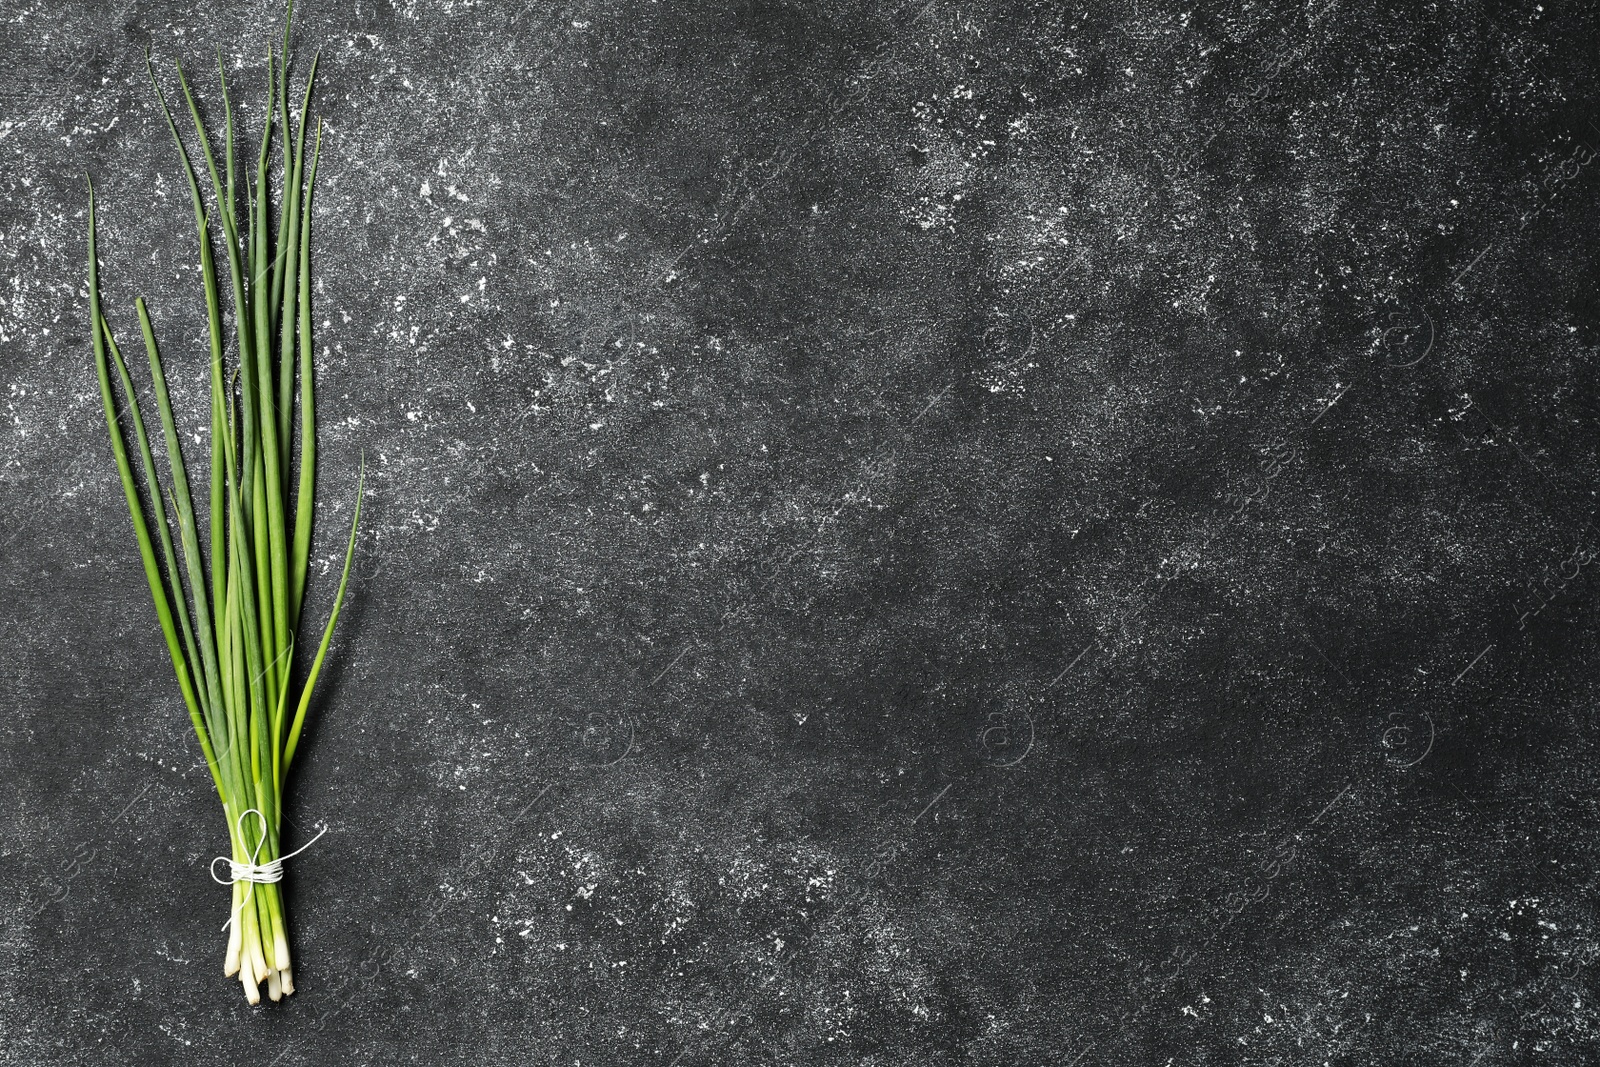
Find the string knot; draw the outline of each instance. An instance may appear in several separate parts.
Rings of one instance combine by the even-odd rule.
[[[209,867],[212,879],[220,885],[232,885],[238,882],[250,883],[250,887],[223,927],[225,929],[234,922],[253,891],[254,884],[273,884],[282,880],[285,861],[304,851],[317,841],[327,830],[326,822],[311,839],[295,851],[263,863],[256,862],[267,835],[268,826],[266,818],[259,810],[252,808],[240,813],[236,823],[236,835],[242,842],[244,838],[243,823],[246,816],[254,815],[261,821],[262,832],[247,862],[240,862],[228,856],[215,856]],[[219,878],[215,867],[219,861],[227,864],[229,875],[227,879]]]

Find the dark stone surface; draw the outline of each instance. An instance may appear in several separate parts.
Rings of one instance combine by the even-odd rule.
[[[142,48],[187,62],[214,103],[207,56],[221,45],[248,121],[256,124],[270,5],[0,2],[0,354],[7,424],[0,438],[0,1062],[20,1064],[1456,1064],[1596,1063],[1596,566],[1596,177],[1595,8],[1581,4],[1237,5],[511,3],[417,0],[306,5],[295,36],[302,59],[322,44],[323,175],[316,204],[325,510],[317,558],[332,564],[362,449],[370,462],[359,577],[289,815],[331,829],[290,874],[299,994],[252,1010],[220,970],[226,898],[204,872],[226,835],[155,628],[98,410],[83,302],[84,170],[100,188],[108,307],[125,334],[135,293],[149,296],[189,424],[204,412],[203,319],[185,191],[142,73]]]

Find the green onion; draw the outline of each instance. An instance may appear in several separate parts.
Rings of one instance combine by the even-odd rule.
[[[206,126],[181,65],[175,70],[210,181],[210,204],[147,54],[147,71],[186,176],[199,238],[199,258],[209,326],[210,414],[209,511],[203,540],[154,330],[142,297],[135,304],[167,461],[165,477],[159,472],[132,376],[101,305],[94,192],[89,186],[88,285],[92,346],[110,442],[156,614],[188,713],[224,809],[234,864],[260,868],[284,859],[280,836],[284,787],[346,592],[360,514],[363,468],[336,595],[314,656],[302,673],[294,667],[305,596],[315,502],[316,458],[310,257],[311,199],[320,153],[320,121],[307,158],[307,115],[317,63],[312,60],[291,139],[288,47],[293,4],[286,14],[280,68],[268,48],[267,106],[255,179],[245,182],[246,211],[241,221],[237,196],[233,111],[219,54],[218,70],[225,115],[224,173],[219,170]],[[224,974],[239,974],[248,1002],[258,1004],[263,979],[272,1001],[294,991],[288,937],[279,882],[234,879]],[[273,209],[268,170],[275,123],[281,113],[283,167],[276,239],[269,230]],[[232,301],[224,302],[213,244],[221,237]],[[234,367],[225,366],[231,315]]]

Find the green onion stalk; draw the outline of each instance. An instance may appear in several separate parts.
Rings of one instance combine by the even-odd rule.
[[[360,513],[361,477],[337,592],[313,659],[297,672],[295,652],[305,599],[316,492],[316,425],[311,284],[311,201],[320,152],[320,121],[307,149],[307,116],[317,65],[313,58],[291,131],[288,54],[292,1],[285,20],[281,67],[268,46],[265,120],[254,180],[245,175],[242,213],[236,183],[234,116],[219,50],[217,64],[226,123],[222,170],[181,63],[175,73],[210,181],[210,203],[147,53],[146,69],[187,179],[199,241],[199,260],[209,325],[210,399],[209,516],[198,518],[151,319],[142,297],[135,303],[169,471],[163,486],[128,366],[101,307],[93,184],[89,186],[88,293],[92,347],[109,436],[155,610],[187,710],[226,816],[234,866],[225,975],[239,975],[249,1003],[258,1004],[263,980],[273,1001],[295,990],[280,883],[255,879],[282,857],[282,795],[347,587]],[[274,126],[282,121],[282,171],[274,236],[271,169]],[[224,249],[231,300],[224,301],[214,244]],[[136,476],[125,437],[135,444],[140,476]]]

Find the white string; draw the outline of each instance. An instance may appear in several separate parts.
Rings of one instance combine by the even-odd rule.
[[[254,884],[270,884],[282,881],[284,862],[304,851],[317,841],[327,830],[327,823],[304,845],[292,852],[262,864],[257,864],[256,860],[265,841],[268,826],[265,817],[259,810],[252,808],[241,813],[236,822],[236,835],[242,841],[244,836],[242,825],[245,816],[253,814],[262,822],[262,834],[251,854],[248,862],[242,863],[227,856],[215,856],[209,867],[212,879],[220,885],[232,885],[237,882],[251,883],[249,888],[222,928],[226,929],[234,922],[253,892]],[[218,861],[227,862],[231,878],[225,880],[217,877],[215,867]]]

